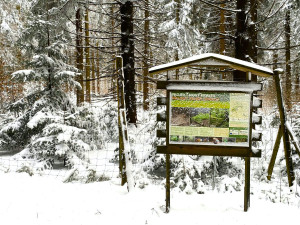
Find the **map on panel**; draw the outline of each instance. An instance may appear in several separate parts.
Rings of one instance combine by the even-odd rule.
[[[231,92],[216,92],[182,91],[170,91],[170,101],[169,144],[187,144],[210,145],[244,146],[249,146],[250,105],[251,101],[251,93]]]

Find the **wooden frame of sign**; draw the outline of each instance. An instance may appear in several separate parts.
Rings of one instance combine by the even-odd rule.
[[[257,124],[261,124],[262,118],[258,117],[253,120],[252,113],[257,107],[261,107],[261,101],[259,105],[253,104],[253,94],[262,90],[262,84],[249,82],[223,82],[201,81],[187,81],[169,80],[165,81],[157,81],[157,89],[162,89],[167,91],[167,97],[161,97],[157,98],[157,105],[166,105],[166,113],[161,113],[157,114],[157,121],[161,121],[166,122],[166,130],[157,130],[157,137],[166,138],[166,146],[157,146],[157,154],[166,154],[166,212],[169,212],[170,204],[170,154],[198,155],[219,156],[224,156],[245,157],[245,176],[244,199],[244,211],[247,211],[250,205],[250,157],[261,157],[261,150],[252,151],[252,141],[261,141],[261,134],[259,135],[252,136],[252,128]],[[248,105],[248,130],[247,145],[230,145],[211,144],[211,143],[199,145],[195,143],[182,143],[178,144],[170,143],[171,96],[173,91],[182,91],[188,93],[211,93],[218,94],[216,93],[237,94],[248,94],[249,98]]]
[[[166,138],[166,146],[157,146],[157,153],[162,154],[173,154],[196,155],[221,156],[250,157],[261,157],[261,152],[260,150],[253,152],[251,147],[252,135],[252,128],[253,124],[252,117],[252,106],[253,92],[261,90],[261,84],[245,82],[204,82],[176,81],[168,81],[158,82],[158,88],[167,90],[167,96],[165,99],[161,98],[158,99],[158,104],[162,105],[166,105],[167,109],[165,114],[158,114],[157,121],[166,121],[166,130],[157,130],[157,137],[162,137]],[[181,126],[176,127],[171,126],[172,108],[171,101],[172,103],[171,95],[176,92],[185,95],[193,94],[193,96],[198,96],[198,99],[203,99],[202,95],[207,95],[223,97],[226,96],[236,95],[248,97],[249,102],[246,102],[248,123],[243,125],[246,129],[240,130],[249,134],[242,138],[247,138],[247,141],[241,144],[233,142],[223,142],[223,140],[236,140],[235,135],[229,136],[230,129],[235,129],[233,128],[229,128],[229,115],[225,128],[220,128]],[[179,130],[179,135],[181,130],[197,133],[200,135],[193,134],[189,137],[194,141],[183,140],[178,143],[170,140],[173,133],[172,128]],[[176,101],[177,105],[184,104],[186,101],[193,105],[195,105],[197,101],[190,101],[189,99],[197,99],[197,97],[180,97],[188,100]],[[216,136],[212,134],[206,137],[200,133],[206,133],[207,131],[216,132],[221,133],[219,132],[228,133],[224,137]],[[186,114],[188,109],[199,111],[203,110],[210,111],[212,110],[206,108],[206,104],[202,104],[204,108],[200,106],[199,109],[195,108],[179,108],[179,110],[184,110]],[[229,113],[230,102],[221,102],[227,108],[227,117]],[[213,105],[220,104],[220,102],[213,101],[212,102],[206,101],[207,105]],[[261,119],[257,119],[257,123],[261,122]],[[201,142],[199,141],[205,139],[206,142]],[[181,135],[184,137],[184,131]],[[218,100],[218,98],[213,98]]]

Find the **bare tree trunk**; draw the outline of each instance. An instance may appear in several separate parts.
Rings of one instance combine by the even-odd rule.
[[[273,54],[273,70],[277,69],[278,67],[278,55],[277,51],[274,51]]]
[[[95,68],[95,58],[94,49],[91,49],[91,69],[92,73],[91,76],[92,74],[91,79],[92,79],[91,84],[91,93],[93,96],[96,92],[96,86],[95,71],[96,73]]]
[[[249,27],[249,32],[248,30],[249,36],[249,42],[248,49],[249,61],[256,63],[257,63],[258,54],[257,47],[258,43],[257,42],[257,25],[256,27],[257,19],[257,14],[258,4],[258,0],[250,0],[250,15],[251,21]],[[257,77],[256,75],[252,75],[252,81],[257,81]]]
[[[111,31],[112,35],[113,37],[114,36],[115,30],[115,25],[116,27],[115,22],[116,24],[114,12],[115,11],[114,4],[112,4],[110,9],[111,13],[110,11],[111,17],[110,16],[111,20]],[[110,82],[111,89],[113,93],[114,96],[116,89],[115,87],[118,85],[116,85],[117,79],[113,76],[112,75]],[[111,40],[112,53],[115,49],[115,39],[112,37]],[[112,56],[112,61],[114,61],[116,56],[115,54],[110,55]],[[108,84],[108,88],[109,90],[109,86]]]
[[[99,44],[97,41],[96,47],[97,45],[96,58],[96,69],[97,85],[97,91],[95,91],[99,94],[97,95],[101,95],[101,90],[100,86],[101,84],[100,80],[101,82],[100,75],[100,59],[99,48]]]
[[[223,55],[225,55],[226,51],[225,42],[225,28],[226,30],[225,22],[226,20],[225,15],[225,11],[223,9],[220,9],[220,28],[219,26],[220,32],[220,38],[219,45],[220,43],[219,49],[219,53]],[[220,8],[224,8],[226,7],[226,3],[222,3],[220,6],[222,7]],[[222,76],[223,81],[225,78],[226,80],[226,75],[223,71]]]
[[[237,0],[236,4],[237,6],[237,10],[239,10],[236,15],[236,29],[235,50],[235,56],[237,59],[246,60],[247,51],[248,47],[248,43],[245,37],[246,35],[247,30],[246,21],[247,17],[246,16],[246,6],[247,0]],[[239,71],[234,71],[234,73],[233,77],[234,81],[246,81],[246,76],[245,72]]]
[[[225,55],[225,35],[224,37],[225,31],[225,13],[223,9],[220,9],[220,48],[219,50],[220,54]],[[222,3],[221,6],[223,8],[225,8],[225,3]]]
[[[81,74],[77,79],[77,80],[80,84],[82,88],[81,89],[77,89],[77,105],[80,105],[84,100],[84,95],[83,76],[82,74],[83,70],[83,55],[82,36],[82,25],[81,12],[80,7],[76,12],[76,65],[77,69],[81,72]]]
[[[256,27],[257,19],[257,14],[258,4],[258,0],[250,0],[250,15],[251,21],[249,27],[249,38],[250,36],[249,42],[250,40],[249,47],[249,55],[248,53],[251,62],[253,62],[257,63],[258,52],[257,49],[257,25]]]
[[[127,118],[129,123],[137,123],[136,99],[135,78],[134,52],[134,45],[133,22],[133,2],[129,1],[124,2],[126,3],[120,3],[121,23],[121,49],[123,61],[123,67],[125,83],[124,86],[125,94],[125,98]]]
[[[90,81],[90,53],[89,49],[90,45],[89,28],[89,15],[88,8],[86,8],[85,13],[85,56],[86,62],[85,66],[86,78],[86,101],[90,103],[91,102],[91,98],[90,94],[91,92]]]
[[[3,97],[4,83],[5,82],[4,75],[4,62],[1,56],[0,57],[0,111],[2,107],[1,108],[3,101],[3,99],[4,95]],[[3,47],[2,36],[0,36],[0,51],[3,51]]]
[[[148,63],[149,57],[149,35],[150,31],[149,10],[149,0],[145,0],[145,4],[144,25],[144,50],[143,69],[143,106],[144,110],[148,110],[149,108],[149,79],[148,81],[149,71],[148,73],[149,67]]]
[[[286,101],[287,111],[289,112],[291,109],[291,91],[292,87],[291,82],[291,75],[292,77],[291,71],[291,67],[290,63],[291,59],[290,44],[291,40],[290,33],[291,35],[290,20],[290,9],[288,8],[286,9],[285,20],[285,53],[286,71],[286,78],[285,82],[286,96]]]
[[[0,58],[0,112],[1,112],[3,105],[2,105],[4,102],[4,89],[5,85],[4,72],[4,64],[1,57]],[[1,39],[0,41],[0,51],[1,49]]]
[[[180,8],[181,0],[175,0],[176,4],[175,17],[177,26],[179,25],[180,19]],[[179,46],[178,45],[176,50],[175,48],[175,61],[178,61],[179,59],[179,49],[178,51]],[[176,76],[175,74],[175,79],[178,80],[179,80],[179,69],[176,69],[175,72]]]
[[[51,74],[52,72],[50,66],[48,66],[48,89],[52,95],[52,83]],[[50,45],[50,32],[48,24],[47,27],[47,46],[44,47],[49,47]],[[49,11],[50,7],[49,2],[47,2],[47,21],[49,21]],[[48,51],[48,57],[50,57],[50,53]]]

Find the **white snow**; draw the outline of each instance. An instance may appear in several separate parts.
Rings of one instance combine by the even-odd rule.
[[[5,32],[10,32],[11,30],[9,26],[6,22],[7,21],[3,20],[0,26],[0,31]]]
[[[168,84],[167,86],[167,90],[188,90],[195,91],[193,90],[210,91],[231,91],[248,92],[252,92],[257,89],[257,85],[251,85],[251,83],[250,82],[248,86],[246,85],[238,85],[234,86],[234,84],[223,84],[223,86],[218,84],[210,83],[205,84],[205,83],[198,84],[194,84],[190,83],[191,84],[186,84],[182,83],[184,84]]]
[[[46,115],[48,114],[40,111],[38,112],[31,118],[27,124],[27,126],[31,129],[32,129],[38,125],[39,124],[43,122],[48,119],[49,119],[49,115]]]
[[[278,68],[273,71],[278,71],[279,73],[283,73],[285,71],[281,68]]]
[[[32,70],[19,70],[17,71],[13,73],[12,72],[12,77],[15,78],[18,76],[21,76],[26,77],[31,75],[35,72]],[[26,78],[23,80],[26,81]]]
[[[257,194],[260,186],[255,187],[251,196],[251,206],[248,212],[243,212],[243,191],[224,192],[211,191],[201,194],[192,193],[188,195],[182,192],[171,190],[171,209],[169,214],[164,213],[165,207],[165,189],[161,186],[151,184],[142,189],[137,188],[129,194],[125,186],[120,186],[117,180],[86,184],[76,183],[64,183],[52,177],[30,176],[25,173],[18,174],[0,172],[1,183],[0,188],[1,197],[0,212],[0,224],[11,225],[55,225],[67,224],[78,225],[120,224],[127,225],[140,225],[147,224],[151,225],[182,224],[212,224],[252,225],[271,224],[295,224],[298,219],[300,211],[300,205],[292,206],[287,204],[270,202],[261,197],[262,192]],[[229,185],[238,185],[233,178]]]
[[[258,123],[259,122],[261,118],[258,114],[254,113],[252,113],[252,123]]]
[[[224,61],[230,64],[231,63],[235,64],[255,70],[271,75],[274,73],[271,69],[252,63],[241,60],[231,57],[223,55],[212,53],[206,53],[204,54],[196,55],[191,57],[165,64],[153,67],[149,69],[149,72],[152,73],[161,70],[178,66],[181,66],[182,64],[191,63],[195,62],[195,63],[208,58],[213,58],[218,59],[222,61]]]
[[[253,107],[257,107],[256,108],[261,106],[262,102],[262,100],[256,97],[253,97]]]
[[[261,133],[257,131],[253,130],[252,131],[252,138],[259,139]]]

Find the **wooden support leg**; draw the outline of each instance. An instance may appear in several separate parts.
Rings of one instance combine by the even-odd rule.
[[[293,134],[292,135],[292,130],[291,132],[287,126],[287,131],[289,135],[290,139],[293,144],[295,148],[295,149],[299,156],[300,158],[300,148],[298,144],[298,140],[295,140],[295,138]]]
[[[166,154],[166,213],[168,213],[170,209],[170,155],[168,154]]]
[[[271,180],[271,178],[275,162],[278,152],[280,144],[280,142],[282,135],[282,131],[281,126],[280,124],[276,139],[274,146],[273,152],[272,155],[268,169],[268,174],[267,179],[270,180]]]
[[[275,70],[274,73],[274,79],[276,87],[277,97],[278,107],[280,115],[281,126],[283,142],[284,149],[285,155],[286,165],[288,178],[289,186],[292,186],[295,179],[294,171],[293,168],[293,164],[291,155],[291,151],[288,133],[285,125],[286,121],[285,110],[282,97],[282,92],[280,82],[279,73],[280,72]]]
[[[249,207],[250,207],[250,157],[246,157],[245,160],[245,178],[244,195],[244,211],[247,212]]]
[[[282,130],[283,130],[283,141],[285,157],[287,171],[289,186],[291,187],[293,184],[294,179],[295,181],[294,168],[293,170],[292,154],[290,145],[289,138],[286,127],[284,126]]]

